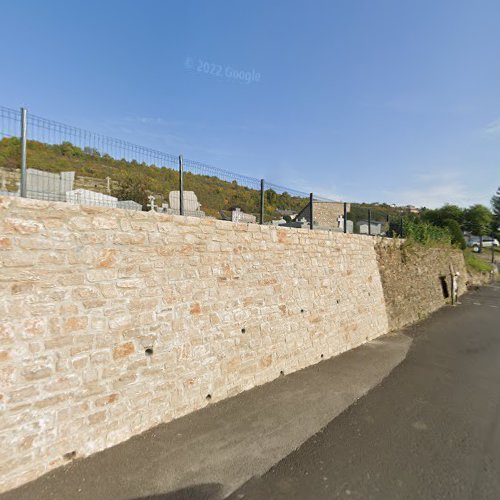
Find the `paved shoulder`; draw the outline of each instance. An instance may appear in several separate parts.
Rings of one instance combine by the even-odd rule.
[[[388,335],[334,358],[289,375],[225,401],[213,405],[171,423],[159,426],[124,443],[50,473],[29,484],[0,496],[0,500],[15,499],[63,499],[76,498],[80,500],[129,499],[152,496],[158,498],[220,498],[228,494],[253,476],[263,474],[381,381],[403,360],[412,341],[406,335]]]
[[[375,389],[260,478],[256,476],[230,498],[300,498],[427,499],[431,498],[470,499],[499,499],[500,495],[500,292],[499,286],[489,286],[463,296],[461,305],[442,309],[425,321],[409,330],[414,340],[407,358]]]

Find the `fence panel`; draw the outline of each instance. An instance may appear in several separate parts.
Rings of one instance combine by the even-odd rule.
[[[237,222],[258,222],[259,218],[260,196],[260,180],[215,167],[204,163],[187,159],[184,163],[184,201],[186,210],[185,215],[198,216],[209,216]]]
[[[0,195],[20,195],[21,145],[20,139],[21,127],[21,116],[20,111],[0,106]]]
[[[296,227],[309,227],[310,223],[309,198],[311,194],[264,181],[264,221],[277,225]]]
[[[21,176],[22,155],[21,124],[21,111],[0,106],[0,194],[18,196],[23,192],[26,197],[77,204],[124,208],[132,210],[149,210],[200,217],[212,217],[240,222],[273,224],[284,227],[294,227],[388,236],[401,235],[401,221],[388,218],[386,211],[370,205],[338,202],[301,191],[215,167],[207,164],[82,129],[27,113],[27,167],[25,175]],[[180,170],[181,158],[183,169],[182,176]]]
[[[156,206],[161,204],[167,197],[168,190],[174,187],[177,174],[177,157],[125,141],[28,114],[28,189],[27,196],[73,203],[141,210],[152,204]],[[154,200],[149,197],[156,193]]]

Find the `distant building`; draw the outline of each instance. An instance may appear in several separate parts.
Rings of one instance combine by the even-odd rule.
[[[412,205],[407,205],[403,208],[405,209],[411,213],[416,213],[417,215],[420,211],[420,209]]]

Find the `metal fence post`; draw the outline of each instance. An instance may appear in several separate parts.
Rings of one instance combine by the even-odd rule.
[[[404,237],[403,224],[403,217],[401,217],[400,220],[400,237],[402,238]]]
[[[313,193],[310,193],[310,229],[313,230]]]
[[[20,190],[20,197],[27,197],[27,111],[25,108],[21,108],[21,167]]]
[[[260,186],[260,224],[264,224],[264,197],[265,187],[265,183],[264,179],[261,179]]]
[[[343,232],[346,233],[347,233],[347,204],[348,203],[344,202],[343,207],[343,219],[344,217],[343,224]]]
[[[371,209],[368,209],[368,235],[371,235]]]
[[[184,182],[183,175],[184,171],[183,156],[179,154],[179,209],[180,215],[184,215],[184,202],[183,204]]]

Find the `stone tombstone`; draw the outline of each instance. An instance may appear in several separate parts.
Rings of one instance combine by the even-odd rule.
[[[256,216],[251,214],[248,214],[244,212],[239,208],[235,208],[232,212],[232,222],[247,223],[256,223]]]
[[[118,204],[118,198],[111,196],[105,194],[84,189],[77,189],[75,190],[67,191],[65,194],[65,198],[68,203],[74,204],[78,204],[94,206],[100,206],[113,208],[117,208]]]
[[[300,228],[309,228],[309,221],[303,217],[302,219],[293,221],[287,222],[283,220],[283,223],[277,224],[281,227]],[[275,222],[281,222],[279,221],[272,221]]]
[[[348,219],[345,221],[346,229],[346,233],[353,233],[354,226],[352,221]],[[344,219],[343,215],[340,215],[337,220],[338,222],[338,231],[343,232],[344,230]]]
[[[70,172],[52,173],[32,168],[28,168],[26,172],[26,193],[28,198],[41,199],[51,201],[66,201],[67,197],[65,193],[73,191],[75,172]]]
[[[279,220],[273,220],[271,221],[272,225],[276,225],[277,226],[286,224],[288,222],[284,219],[282,218]]]
[[[201,217],[205,217],[205,213],[201,209],[201,205],[198,201],[195,193],[191,191],[184,191],[184,208],[183,212],[185,216]],[[180,215],[180,191],[171,191],[169,194],[169,204],[163,203],[162,208],[163,212],[175,215]]]
[[[190,212],[195,212],[200,210],[201,206],[197,199],[196,194],[192,191],[184,191],[183,202],[183,207],[185,211]],[[180,191],[171,191],[169,194],[169,203],[171,208],[175,210],[180,210]]]
[[[126,210],[142,211],[142,205],[134,201],[130,200],[126,200],[120,201],[120,199],[117,203],[117,208],[128,209]]]
[[[382,231],[383,224],[376,222],[371,222],[370,227],[370,232],[372,236],[380,235]],[[359,221],[358,224],[360,234],[367,234],[369,233],[368,228],[368,221]]]

